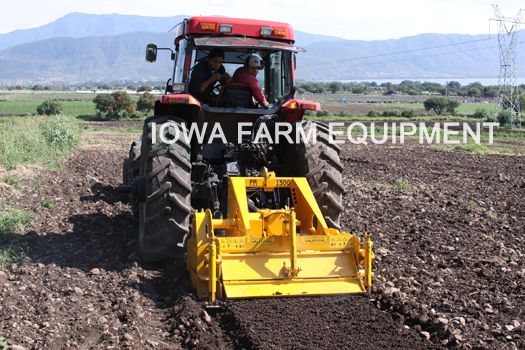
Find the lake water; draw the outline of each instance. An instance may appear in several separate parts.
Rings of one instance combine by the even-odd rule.
[[[387,83],[389,82],[394,84],[398,84],[405,80],[418,81],[422,83],[426,81],[431,82],[438,83],[444,85],[448,82],[453,81],[457,81],[463,86],[476,82],[480,82],[484,86],[498,85],[498,78],[460,78],[438,79],[424,79],[426,78],[417,79],[368,79],[362,80],[358,79],[352,80],[342,80],[341,83],[348,83],[356,81],[359,82],[370,82],[374,81],[378,84]],[[517,78],[518,84],[525,84],[525,78]]]

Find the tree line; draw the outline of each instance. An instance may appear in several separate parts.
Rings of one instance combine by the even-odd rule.
[[[77,90],[90,91],[95,91],[93,92],[104,90],[108,91],[117,90],[123,90],[139,92],[149,92],[154,90],[159,91],[164,91],[166,86],[158,82],[136,83],[108,82],[99,82],[97,83],[88,81],[86,82],[75,84],[67,84],[45,85],[40,84],[28,85],[16,84],[18,85],[6,85],[4,86],[0,85],[0,89],[11,91],[19,90],[46,91],[73,91]]]
[[[476,82],[463,86],[458,81],[451,81],[444,85],[438,83],[426,81],[422,83],[419,81],[405,80],[398,84],[394,84],[389,82],[380,84],[380,85],[375,82],[356,82],[344,83],[336,81],[332,82],[310,82],[298,83],[298,88],[297,92],[300,94],[311,93],[340,93],[365,94],[375,94],[392,95],[396,94],[417,95],[432,94],[446,96],[458,96],[481,97],[496,98],[498,93],[498,86],[483,86],[480,82]],[[520,92],[525,92],[525,83],[519,86]]]

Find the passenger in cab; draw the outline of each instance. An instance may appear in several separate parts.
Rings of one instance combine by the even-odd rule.
[[[213,91],[217,82],[224,84],[229,84],[232,78],[229,73],[225,72],[225,69],[222,63],[225,57],[224,51],[218,48],[215,48],[210,51],[207,59],[197,64],[193,69],[189,86],[189,91],[191,94],[202,102],[206,104],[214,105],[214,96]]]
[[[256,77],[259,71],[264,68],[264,62],[259,54],[252,54],[248,56],[243,67],[238,68],[235,72],[231,81],[234,83],[244,84],[250,87],[252,95],[255,99],[261,106],[266,107],[269,105],[259,85],[259,83]]]

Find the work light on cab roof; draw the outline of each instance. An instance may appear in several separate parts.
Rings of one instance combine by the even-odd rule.
[[[182,24],[177,26],[177,37],[189,34],[203,34],[208,35],[212,34],[235,35],[242,35],[247,37],[272,38],[285,40],[294,43],[295,39],[293,29],[289,24],[277,22],[234,18],[206,17],[192,17]]]

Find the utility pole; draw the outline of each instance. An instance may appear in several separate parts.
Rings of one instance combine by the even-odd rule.
[[[522,16],[523,9],[520,9],[514,18],[504,17],[497,5],[492,5],[495,15],[491,20],[498,22],[498,38],[500,57],[500,68],[498,84],[499,85],[498,94],[498,102],[495,109],[494,116],[497,121],[501,116],[507,115],[511,117],[509,121],[511,128],[515,125],[521,128],[521,114],[519,100],[519,89],[517,83],[517,73],[516,68],[518,44],[519,40],[519,26],[524,23]]]

